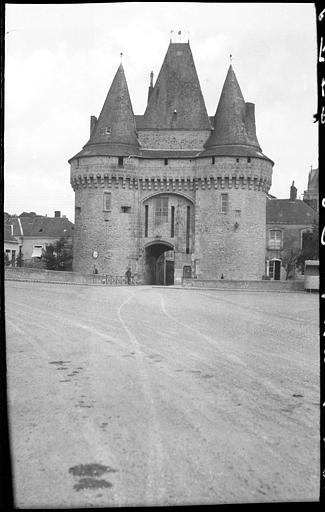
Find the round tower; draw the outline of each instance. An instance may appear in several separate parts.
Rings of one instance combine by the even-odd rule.
[[[254,104],[245,102],[233,69],[230,65],[213,122],[213,130],[197,160],[197,177],[199,184],[196,194],[195,256],[198,261],[198,277],[205,279],[223,278],[233,280],[252,280],[261,279],[265,272],[266,195],[271,185],[273,162],[263,154],[258,142],[256,134]]]
[[[134,266],[138,249],[136,241],[138,229],[137,222],[137,185],[134,185],[136,173],[139,148],[133,111],[122,63],[119,65],[98,120],[91,115],[90,132],[90,139],[79,153],[70,159],[71,173],[71,184],[75,192],[75,218],[73,271],[90,273],[96,268],[99,273],[124,276],[127,268]],[[126,179],[129,183],[126,188]]]

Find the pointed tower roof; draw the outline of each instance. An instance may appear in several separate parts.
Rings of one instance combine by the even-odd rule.
[[[74,157],[99,155],[122,156],[139,153],[139,142],[138,142],[134,115],[124,71],[122,64],[120,64],[114,78],[108,93],[98,120],[94,119],[92,123],[90,138],[81,152]]]
[[[177,129],[210,130],[211,126],[207,113],[193,58],[189,43],[170,43],[158,77],[150,96],[143,120],[143,128],[160,129]]]
[[[205,150],[202,155],[211,154],[216,154],[234,156],[255,156],[267,158],[263,154],[257,139],[255,123],[255,108],[253,103],[246,103],[235,74],[231,64],[230,64],[223,87],[214,119],[213,130],[209,138],[205,144]]]

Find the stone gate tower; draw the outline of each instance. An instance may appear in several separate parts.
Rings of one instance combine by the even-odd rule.
[[[170,43],[155,85],[151,72],[147,106],[144,115],[134,115],[122,63],[118,68],[98,119],[91,115],[90,138],[81,151],[70,159],[71,181],[75,196],[74,271],[91,273],[95,265],[100,273],[123,276],[129,266],[139,282],[149,284],[166,284],[179,283],[184,275],[205,279],[259,279],[264,275],[265,253],[266,192],[270,189],[273,162],[262,153],[256,135],[254,105],[245,101],[231,65],[229,68],[214,117],[208,117],[189,43]]]

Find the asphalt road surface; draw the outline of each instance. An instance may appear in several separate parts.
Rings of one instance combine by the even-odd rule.
[[[294,501],[317,501],[319,497],[319,352],[318,296],[306,293],[277,293],[198,290],[152,287],[111,287],[71,286],[6,281],[5,289],[8,396],[15,502],[19,508],[102,507],[157,505],[181,505]]]

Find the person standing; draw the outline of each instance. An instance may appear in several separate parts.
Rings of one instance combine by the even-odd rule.
[[[127,284],[130,285],[131,283],[131,270],[132,269],[128,268],[125,274],[125,275],[127,279]]]

